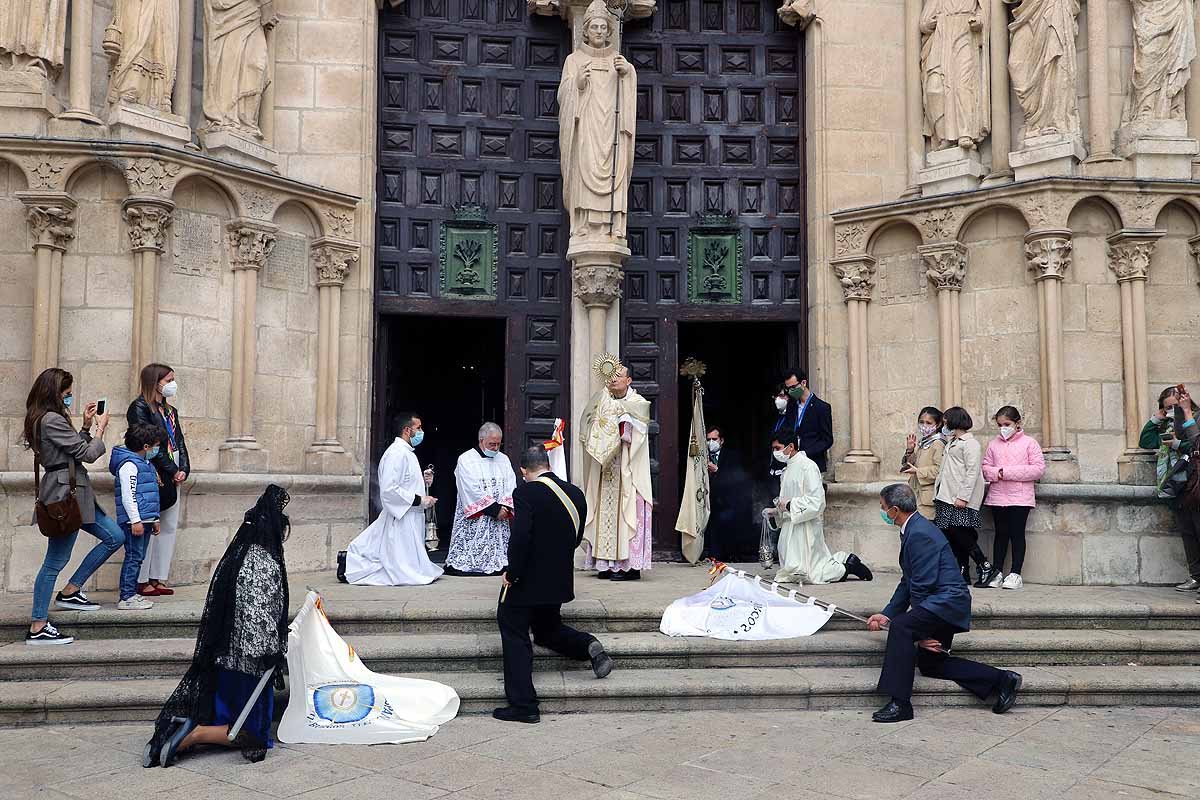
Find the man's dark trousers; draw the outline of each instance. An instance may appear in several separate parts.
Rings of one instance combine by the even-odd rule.
[[[932,652],[918,647],[916,642],[926,639],[937,639],[947,651],[951,649],[954,634],[952,628],[936,615],[919,606],[890,619],[885,660],[878,686],[878,691],[902,702],[910,702],[914,679],[914,669],[919,669],[923,676],[954,681],[984,701],[996,691],[1003,675],[1001,671],[993,667],[959,657]]]
[[[518,606],[499,603],[497,617],[502,640],[505,691],[508,704],[524,714],[539,713],[538,698],[532,681],[533,651],[529,633],[532,629],[534,642],[566,657],[577,660],[589,660],[588,647],[596,640],[594,636],[569,627],[561,622],[561,605]]]

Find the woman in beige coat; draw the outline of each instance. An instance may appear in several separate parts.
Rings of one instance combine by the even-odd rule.
[[[935,525],[943,530],[969,583],[968,563],[971,558],[975,559],[979,575],[975,586],[986,585],[983,579],[992,577],[992,568],[978,546],[978,529],[981,523],[980,509],[984,498],[985,486],[982,470],[982,447],[970,432],[973,426],[973,420],[965,409],[956,406],[945,411],[943,432],[948,438],[940,471],[935,486]]]
[[[907,475],[909,484],[917,498],[919,514],[933,522],[935,516],[935,485],[940,472],[946,445],[942,432],[943,416],[941,410],[930,406],[922,409],[919,415],[917,433],[908,435],[906,449],[901,462],[901,473]]]
[[[99,605],[89,600],[82,590],[83,585],[100,566],[124,544],[125,538],[119,527],[98,505],[84,464],[95,462],[106,452],[103,438],[108,422],[108,414],[97,415],[95,402],[85,406],[81,431],[75,431],[69,412],[73,404],[73,379],[70,373],[57,368],[48,368],[39,375],[29,393],[24,424],[24,440],[27,447],[36,452],[43,470],[37,498],[47,504],[64,500],[70,495],[71,463],[75,466],[75,496],[79,506],[82,530],[99,539],[54,601],[59,609],[88,611],[98,609]],[[78,535],[77,531],[65,536],[47,539],[47,554],[34,582],[32,621],[26,639],[26,644],[69,644],[74,638],[64,635],[48,622],[49,605],[57,577],[69,561]],[[94,422],[97,428],[94,439],[91,432]]]

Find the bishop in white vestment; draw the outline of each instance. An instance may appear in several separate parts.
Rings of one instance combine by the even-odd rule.
[[[872,574],[855,554],[843,552],[831,553],[824,539],[822,519],[826,503],[820,468],[798,448],[794,437],[782,432],[773,443],[775,459],[786,463],[774,518],[775,524],[780,530],[778,545],[780,568],[775,578],[778,583],[824,584],[845,580],[848,574],[854,574],[862,580],[871,580]]]
[[[449,574],[462,573],[481,575],[497,575],[506,567],[513,507],[512,493],[516,487],[515,473],[507,456],[501,450],[502,432],[497,424],[489,422],[480,428],[477,446],[465,452],[459,457],[455,471],[457,491],[457,504],[446,562]]]
[[[436,499],[427,495],[428,488],[414,449],[424,439],[420,418],[403,414],[398,422],[402,433],[385,452],[380,462],[378,474],[382,511],[378,518],[350,544],[347,552],[345,576],[348,583],[360,585],[424,585],[432,582],[442,575],[442,569],[430,561],[425,546],[425,509],[436,503]]]

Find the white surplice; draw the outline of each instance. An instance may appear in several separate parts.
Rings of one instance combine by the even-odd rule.
[[[822,517],[826,503],[820,469],[802,451],[790,459],[781,479],[780,500],[784,510],[777,512],[776,520],[781,530],[778,545],[781,568],[774,579],[778,582],[799,582],[815,584],[833,583],[842,580],[846,573],[845,562],[848,554],[843,551],[832,555],[824,539]]]
[[[427,492],[421,468],[411,445],[399,437],[384,454],[379,467],[380,498],[384,508],[378,518],[349,545],[346,561],[347,583],[362,585],[422,585],[431,583],[443,574],[443,570],[430,561],[425,546],[425,516],[418,499]]]
[[[463,572],[487,574],[499,572],[507,566],[510,523],[483,513],[494,505],[505,507],[511,512],[513,508],[512,494],[516,487],[515,475],[510,461],[504,453],[496,452],[494,456],[487,458],[479,448],[472,448],[459,457],[455,471],[457,491],[457,505],[452,530],[452,536],[446,561],[447,565]]]

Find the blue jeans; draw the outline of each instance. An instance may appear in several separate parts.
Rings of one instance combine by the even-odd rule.
[[[51,598],[58,575],[70,560],[78,534],[75,532],[67,536],[47,540],[47,552],[42,566],[35,579],[32,618],[34,622],[47,620]],[[112,554],[124,544],[125,538],[117,523],[106,515],[97,504],[95,511],[95,522],[83,525],[82,529],[99,540],[82,562],[70,579],[69,583],[79,587],[83,586],[88,579]]]
[[[152,535],[153,523],[147,522],[143,524],[144,533],[140,536],[135,536],[132,531],[132,525],[124,524],[120,526],[124,534],[125,556],[120,573],[119,594],[119,600],[125,600],[131,598],[136,594],[139,574],[147,549],[148,541]]]

